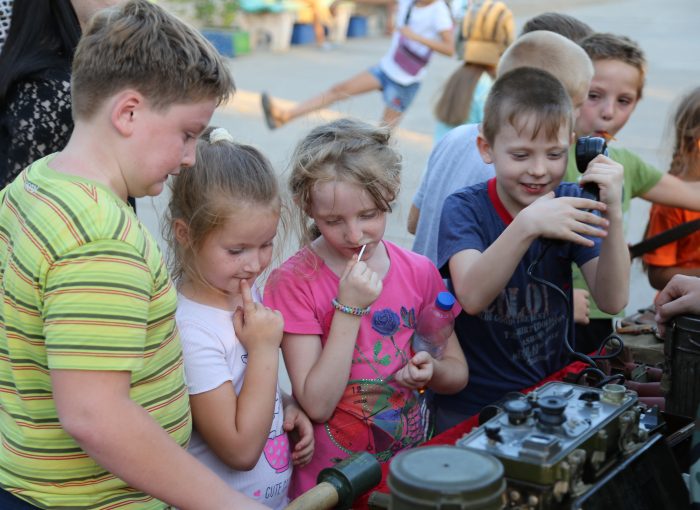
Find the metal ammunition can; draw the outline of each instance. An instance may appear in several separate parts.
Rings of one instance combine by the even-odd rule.
[[[665,376],[671,380],[666,397],[666,412],[691,418],[695,416],[700,400],[700,315],[682,315],[674,318],[672,327],[668,328],[664,347],[665,355]]]
[[[391,491],[391,501],[390,510],[501,510],[504,506],[505,485],[503,465],[492,455],[451,446],[428,446],[401,452],[392,460],[387,483]]]

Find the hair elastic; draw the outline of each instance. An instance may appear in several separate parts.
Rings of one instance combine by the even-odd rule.
[[[333,307],[337,310],[343,313],[360,317],[367,315],[370,311],[370,306],[364,307],[365,308],[357,307],[353,307],[341,304],[335,297],[332,301]]]
[[[209,136],[209,143],[212,144],[222,141],[234,142],[233,136],[229,133],[227,129],[222,127],[219,127],[212,130]]]

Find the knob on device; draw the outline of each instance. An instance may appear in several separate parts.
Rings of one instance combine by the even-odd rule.
[[[566,401],[564,398],[557,396],[547,396],[542,398],[538,399],[539,412],[537,413],[537,417],[539,424],[545,427],[556,427],[561,425],[565,420]]]
[[[514,399],[507,401],[504,405],[504,409],[508,417],[508,422],[512,425],[519,425],[526,422],[532,411],[532,405],[526,399]]]

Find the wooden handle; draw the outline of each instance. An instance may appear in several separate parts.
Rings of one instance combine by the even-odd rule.
[[[338,502],[339,498],[337,490],[329,482],[321,482],[316,486],[295,499],[284,509],[287,510],[324,510],[333,508]]]

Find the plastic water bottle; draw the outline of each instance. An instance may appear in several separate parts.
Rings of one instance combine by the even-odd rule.
[[[449,292],[440,292],[437,297],[433,305],[426,307],[420,314],[417,320],[416,327],[412,342],[412,348],[413,352],[426,351],[435,359],[440,359],[444,352],[447,341],[454,329],[454,318],[451,310],[455,302],[455,297]]]

